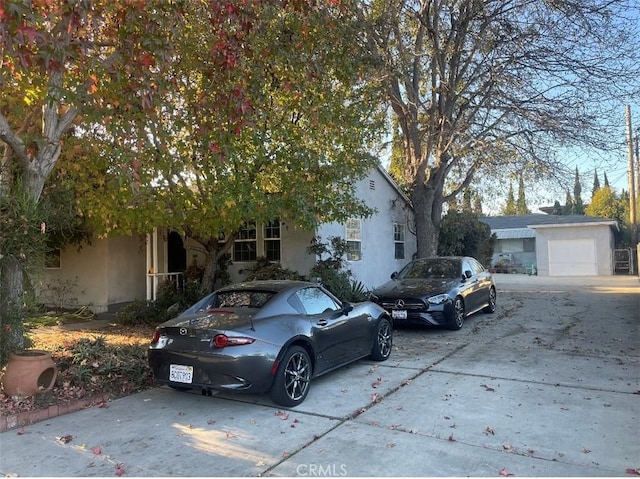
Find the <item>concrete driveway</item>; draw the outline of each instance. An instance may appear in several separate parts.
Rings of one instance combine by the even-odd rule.
[[[304,404],[288,411],[259,396],[204,396],[159,388],[108,403],[108,408],[95,407],[0,434],[0,474],[16,476],[298,476],[624,476],[640,470],[640,284],[637,277],[575,278],[545,278],[521,275],[496,275],[499,307],[494,315],[480,314],[468,319],[462,330],[456,332],[434,329],[397,329],[394,351],[387,363],[362,361],[316,380]]]

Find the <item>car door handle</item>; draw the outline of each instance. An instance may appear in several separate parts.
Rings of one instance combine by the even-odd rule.
[[[328,321],[324,319],[320,320],[318,320],[316,324],[319,326],[326,326],[328,323]]]

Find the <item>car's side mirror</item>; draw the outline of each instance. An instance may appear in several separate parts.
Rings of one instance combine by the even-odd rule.
[[[463,279],[467,279],[472,277],[473,275],[472,271],[468,270],[465,270],[463,275]]]
[[[393,272],[390,277],[393,281],[394,278],[395,280],[398,275],[398,273],[397,272]]]
[[[345,316],[346,315],[353,310],[353,305],[348,302],[343,302],[342,305],[342,312]]]

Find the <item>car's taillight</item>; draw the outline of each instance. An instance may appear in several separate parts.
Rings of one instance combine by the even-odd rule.
[[[233,346],[244,345],[253,343],[256,339],[245,337],[228,336],[224,334],[218,334],[213,338],[212,343],[214,347],[219,348],[223,348],[229,346]]]
[[[156,330],[153,335],[152,339],[151,340],[151,344],[156,344],[159,340],[160,336],[160,332],[157,330]]]

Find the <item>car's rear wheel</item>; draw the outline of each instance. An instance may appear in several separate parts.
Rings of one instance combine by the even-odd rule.
[[[393,333],[391,323],[385,318],[381,318],[377,328],[376,335],[370,357],[376,361],[385,361],[390,356],[392,348],[393,338]]]
[[[465,313],[465,307],[464,302],[462,298],[458,296],[455,298],[453,308],[453,315],[452,320],[448,329],[457,330],[461,329],[464,323]]]
[[[483,310],[484,313],[486,313],[490,314],[495,312],[496,308],[496,298],[497,296],[496,291],[494,287],[491,287],[489,293],[488,303],[487,305]]]
[[[307,351],[301,346],[293,346],[287,350],[278,367],[272,388],[270,392],[271,399],[277,404],[289,407],[293,407],[303,402],[307,395],[309,388],[312,372],[312,366],[310,357]]]

